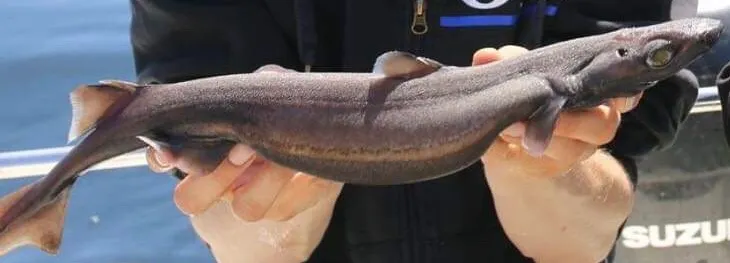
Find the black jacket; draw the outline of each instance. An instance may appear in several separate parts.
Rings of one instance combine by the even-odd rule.
[[[404,50],[454,65],[470,65],[473,53],[480,48],[516,44],[529,47],[612,30],[622,25],[611,21],[664,21],[669,19],[669,0],[567,0],[562,3],[538,1],[521,6],[523,1],[510,0],[493,9],[478,9],[478,5],[498,4],[502,0],[424,0],[428,31],[418,35],[412,28],[417,0],[133,0],[132,40],[139,81],[147,83],[180,81],[199,77],[252,71],[264,64],[273,63],[300,70],[311,64],[313,71],[370,71],[376,57],[389,50]],[[507,238],[497,219],[492,198],[479,163],[450,176],[418,184],[383,187],[346,186],[337,203],[331,224],[309,262],[375,262],[528,262]],[[649,90],[636,110],[624,116],[622,125],[614,142],[606,147],[622,162],[636,181],[636,159],[652,151],[666,147],[672,143],[678,126],[686,117],[696,97],[696,90],[684,82],[670,79]]]

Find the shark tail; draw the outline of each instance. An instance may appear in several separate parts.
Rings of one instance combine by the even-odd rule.
[[[79,140],[80,142],[43,178],[31,184],[24,186],[19,189],[0,198],[0,256],[8,253],[16,248],[27,245],[35,246],[46,253],[56,255],[59,250],[63,233],[63,226],[71,188],[78,177],[90,166],[104,160],[106,156],[93,154],[94,150],[98,145],[87,141],[97,126],[103,123],[105,119],[116,114],[127,106],[134,98],[139,86],[133,83],[114,80],[104,80],[100,84],[90,85],[82,85],[71,92],[70,98],[73,112],[73,116],[68,138],[69,142]]]
[[[16,248],[27,245],[32,245],[49,254],[57,254],[60,246],[63,233],[63,227],[69,196],[70,187],[67,187],[63,190],[44,206],[40,207],[35,213],[28,213],[27,216],[23,217],[16,213],[14,208],[20,203],[25,195],[37,195],[43,193],[38,192],[40,186],[37,182],[33,184],[24,186],[18,190],[5,196],[0,199],[0,215],[2,215],[2,225],[4,229],[0,235],[0,255],[4,255]]]

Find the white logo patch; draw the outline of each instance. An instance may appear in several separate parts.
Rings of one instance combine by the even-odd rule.
[[[480,0],[462,0],[465,4],[473,8],[478,9],[493,9],[498,8],[502,6],[508,2],[510,0],[493,0],[486,2],[480,2]]]
[[[716,244],[730,241],[730,219],[722,219],[718,220],[695,222],[688,222],[675,224],[657,225],[650,225],[646,226],[640,225],[636,225],[626,226],[621,233],[622,243],[626,248],[635,249],[639,249],[651,247],[657,248],[693,246],[708,244]]]

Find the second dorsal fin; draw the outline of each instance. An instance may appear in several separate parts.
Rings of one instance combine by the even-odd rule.
[[[98,122],[106,117],[116,109],[115,105],[120,106],[125,106],[130,100],[138,87],[138,84],[123,81],[113,80],[102,80],[99,84],[91,85],[83,85],[73,90],[70,95],[70,100],[72,108],[72,121],[68,136],[69,143],[86,134],[92,130]]]
[[[442,68],[442,64],[432,59],[422,57],[418,57],[410,53],[401,51],[391,51],[383,54],[377,58],[373,68],[373,73],[378,73],[386,75],[388,77],[404,78],[408,79],[415,78],[419,78],[430,74]]]

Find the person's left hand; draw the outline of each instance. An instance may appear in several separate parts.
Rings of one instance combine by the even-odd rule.
[[[486,175],[501,175],[508,176],[519,175],[527,177],[551,177],[563,174],[576,164],[593,155],[599,147],[611,141],[614,137],[620,122],[622,113],[632,110],[637,104],[642,94],[629,98],[612,99],[609,105],[602,105],[597,107],[579,111],[562,112],[557,122],[552,139],[543,156],[535,157],[529,155],[525,149],[520,146],[525,127],[524,123],[516,123],[507,128],[492,145],[481,159],[485,164]],[[528,51],[524,48],[516,46],[506,46],[499,49],[489,48],[482,49],[476,52],[473,57],[473,65],[496,63],[500,60],[520,55]]]

